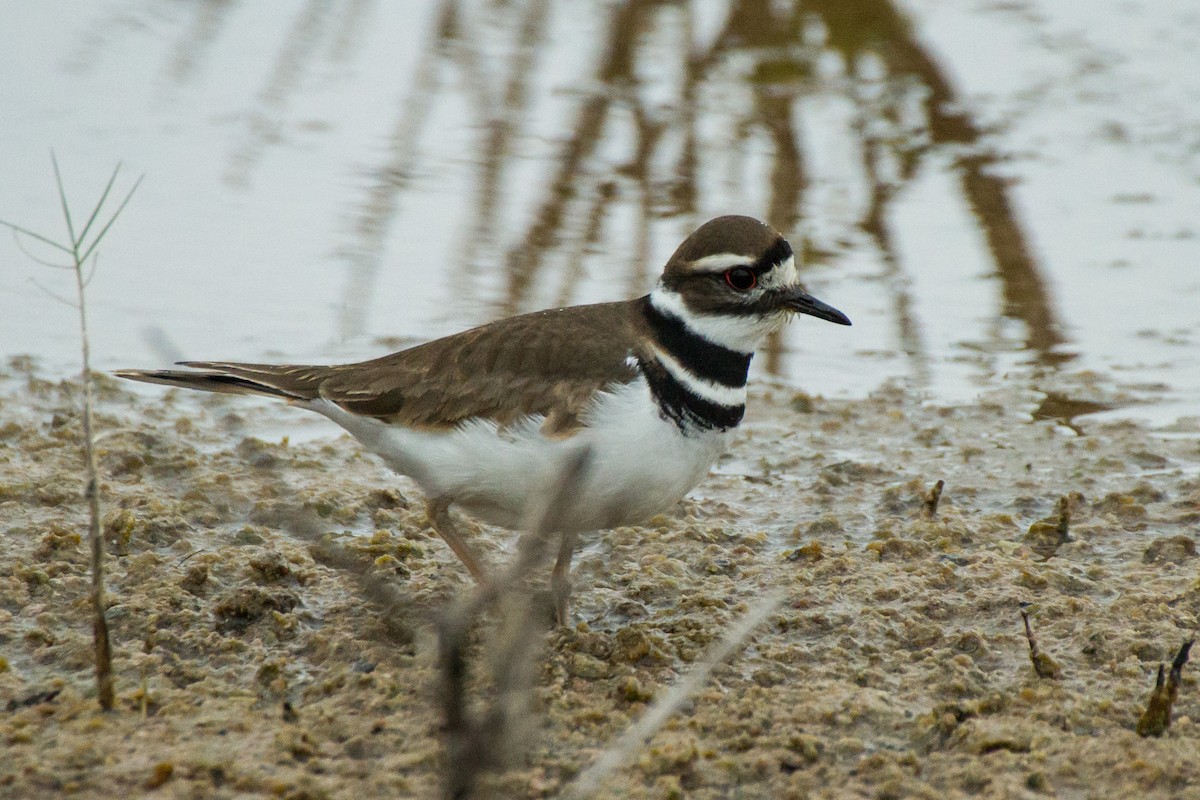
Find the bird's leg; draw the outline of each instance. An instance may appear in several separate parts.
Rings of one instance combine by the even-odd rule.
[[[555,603],[556,620],[558,625],[565,626],[568,622],[568,605],[572,584],[570,580],[570,568],[574,551],[578,541],[578,533],[572,532],[562,534],[559,551],[551,577],[550,587],[552,597]]]
[[[438,534],[450,547],[466,567],[477,583],[482,583],[485,578],[485,573],[481,562],[458,532],[449,512],[450,500],[445,498],[431,498],[426,501],[426,509],[431,525]]]

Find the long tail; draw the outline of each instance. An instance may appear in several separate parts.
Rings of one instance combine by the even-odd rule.
[[[277,365],[219,362],[179,362],[180,366],[190,368],[185,370],[120,370],[113,373],[118,377],[145,382],[212,392],[271,396],[293,401],[313,400],[320,396],[320,385],[329,376],[330,368],[322,366]]]

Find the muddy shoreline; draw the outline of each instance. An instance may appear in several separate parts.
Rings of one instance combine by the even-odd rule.
[[[591,537],[576,562],[573,627],[550,634],[540,657],[534,709],[511,770],[488,781],[498,795],[553,797],[770,587],[786,589],[785,605],[605,790],[610,797],[1187,797],[1200,785],[1196,682],[1186,667],[1172,725],[1162,738],[1140,738],[1134,730],[1158,669],[1200,625],[1195,539],[1200,520],[1200,419],[1153,431],[1136,423],[1032,418],[1050,391],[1106,404],[1117,395],[1096,375],[1056,377],[1054,387],[992,391],[970,406],[941,406],[893,386],[862,400],[831,400],[771,385],[755,388],[745,430],[714,472],[672,515]],[[443,765],[431,619],[468,585],[465,573],[427,526],[420,495],[342,436],[295,442],[265,435],[300,412],[266,403],[131,392],[109,379],[101,382],[101,449],[119,710],[101,715],[93,699],[75,389],[16,359],[0,376],[0,742],[0,797],[56,796],[277,797],[438,796]],[[1035,675],[1019,613],[1024,602],[1041,649],[1062,668],[1058,680]],[[512,550],[513,535],[475,526],[474,540],[493,562]],[[382,610],[363,586],[384,583],[405,601]],[[1064,496],[1070,509],[1069,541],[1048,537]],[[940,478],[946,485],[935,517],[925,513],[926,492]]]

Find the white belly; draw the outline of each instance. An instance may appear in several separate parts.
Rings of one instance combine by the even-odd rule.
[[[728,434],[720,431],[691,431],[686,437],[674,423],[663,419],[643,379],[639,379],[601,397],[585,418],[585,427],[568,439],[543,436],[539,416],[501,432],[490,422],[473,422],[447,432],[415,431],[352,415],[328,401],[320,400],[306,405],[341,425],[398,472],[414,479],[430,497],[446,497],[485,522],[516,529],[527,523],[526,509],[529,502],[545,503],[544,492],[553,485],[567,455],[581,445],[591,446],[591,459],[579,497],[563,525],[564,531],[590,531],[637,523],[670,508],[703,478],[727,445]]]

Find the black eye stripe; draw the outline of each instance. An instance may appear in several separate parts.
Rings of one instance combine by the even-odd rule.
[[[757,261],[754,268],[756,272],[769,270],[775,266],[781,264],[788,258],[793,256],[793,250],[789,243],[783,238],[779,238],[772,247],[767,250]]]

